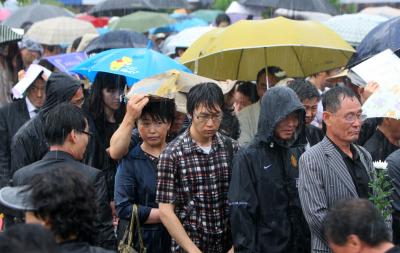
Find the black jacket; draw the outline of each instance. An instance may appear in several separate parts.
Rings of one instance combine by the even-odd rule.
[[[48,151],[48,145],[44,133],[44,122],[48,111],[57,105],[63,102],[69,102],[72,97],[81,86],[81,84],[76,80],[64,74],[58,73],[52,73],[47,81],[46,96],[46,101],[36,117],[28,121],[24,126],[20,128],[12,139],[11,150],[11,169],[13,174],[18,169],[41,159]]]
[[[393,218],[392,229],[393,227],[393,241],[396,245],[400,244],[400,149],[399,149],[388,156],[386,159],[389,177],[391,182],[394,189],[392,196]]]
[[[235,252],[264,253],[310,252],[310,239],[308,227],[302,212],[297,190],[298,169],[297,164],[298,159],[305,144],[304,123],[305,111],[297,96],[291,89],[284,87],[276,87],[268,90],[262,100],[257,134],[250,145],[246,148],[239,151],[233,162],[233,172],[228,196],[231,208],[231,223]],[[299,125],[293,139],[285,142],[276,138],[274,133],[277,123],[294,111],[299,111]]]
[[[56,168],[63,168],[68,167],[82,174],[95,189],[96,197],[96,203],[98,208],[97,212],[96,230],[98,233],[96,236],[96,245],[111,248],[111,245],[114,245],[115,241],[112,224],[112,218],[111,209],[108,201],[105,180],[103,173],[99,170],[79,162],[75,160],[70,154],[60,151],[49,151],[43,158],[43,159],[17,170],[14,174],[12,180],[13,185],[17,186],[29,184],[30,180],[34,175],[41,174]]]
[[[141,227],[143,239],[148,253],[165,253],[170,252],[171,242],[171,238],[162,223],[154,224],[144,224],[148,218],[152,208],[158,208],[158,204],[155,202],[156,194],[156,185],[157,171],[156,166],[146,155],[138,144],[122,160],[118,167],[115,179],[115,201],[117,214],[120,219],[118,237],[122,238],[130,219],[132,212],[132,206],[134,203],[138,205],[138,214],[142,227]],[[138,249],[137,233],[135,236],[135,245]]]
[[[0,188],[7,186],[11,177],[11,152],[10,154],[11,141],[13,137],[20,127],[27,122],[30,118],[25,99],[20,99],[15,101],[0,108]]]
[[[36,117],[30,120],[18,130],[12,140],[11,147],[11,171],[13,174],[16,170],[39,160],[46,154],[49,148],[44,134],[44,123],[49,111],[56,106],[64,102],[69,102],[78,89],[83,86],[79,81],[63,73],[52,73],[47,83],[46,96],[46,101]],[[94,138],[90,138],[88,145],[86,149],[86,154],[83,162],[91,166],[95,167],[97,161],[96,157],[96,146],[94,142]],[[87,117],[89,124],[89,131],[94,132],[94,124],[90,117]]]
[[[376,129],[374,134],[367,140],[363,146],[371,155],[373,161],[379,161],[379,160],[383,161],[392,153],[398,149],[399,149],[399,147],[391,143],[390,142],[382,132],[378,129]]]
[[[310,146],[313,146],[319,142],[324,138],[324,135],[323,130],[311,124],[306,126],[305,132],[308,143],[309,141]]]

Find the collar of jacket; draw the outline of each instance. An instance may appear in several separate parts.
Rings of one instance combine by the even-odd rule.
[[[72,160],[76,161],[72,155],[64,151],[56,150],[58,151],[50,151],[42,158],[45,159],[49,159],[66,160]]]
[[[349,189],[352,192],[357,196],[358,195],[356,191],[355,187],[342,156],[339,152],[327,137],[325,136],[323,140],[320,142],[324,150],[324,152],[328,158],[327,160],[333,161],[337,164],[333,167],[336,168],[333,170],[337,175]],[[351,144],[356,151],[359,156],[362,163],[367,172],[367,173],[371,180],[373,176],[373,165],[368,160],[364,153],[357,145]]]

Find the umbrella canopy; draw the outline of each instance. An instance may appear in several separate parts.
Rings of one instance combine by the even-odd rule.
[[[91,23],[73,18],[67,17],[58,17],[44,20],[33,24],[26,34],[26,37],[36,42],[41,44],[52,45],[57,45],[70,44],[77,38],[82,36],[86,34],[97,34],[95,27]]]
[[[93,82],[98,71],[99,72],[105,72],[125,76],[129,86],[136,82],[145,78],[174,69],[187,72],[191,72],[189,69],[168,57],[150,49],[142,48],[129,48],[127,49],[113,49],[102,52],[90,58],[74,68],[72,71],[79,74],[86,76],[89,80]]]
[[[240,3],[246,6],[265,7],[282,8],[292,10],[305,11],[314,12],[318,12],[332,14],[337,14],[337,10],[334,6],[330,4],[329,0],[241,0]]]
[[[214,29],[216,29],[215,28],[208,26],[204,26],[206,27],[194,27],[186,29],[175,35],[172,35],[167,38],[164,43],[162,47],[162,50],[164,54],[169,55],[174,54],[176,48],[186,48],[190,47],[193,43],[195,41],[204,34]]]
[[[127,15],[137,10],[153,10],[156,8],[150,4],[148,0],[105,0],[95,5],[88,13],[94,16],[122,16]]]
[[[70,69],[78,65],[88,58],[87,57],[86,53],[82,52],[76,52],[72,53],[68,53],[43,58],[47,60],[59,70],[65,73],[70,74],[71,74]]]
[[[200,75],[219,80],[255,80],[258,71],[267,66],[277,66],[284,70],[289,77],[305,77],[319,72],[345,66],[355,50],[338,35],[330,29],[317,22],[311,21],[296,21],[279,17],[265,20],[250,20],[240,21],[220,31],[212,33],[207,44],[202,46],[192,44],[198,48],[197,55],[192,59],[185,57],[186,51],[180,61]],[[192,57],[194,52],[190,52]]]
[[[381,89],[371,95],[362,106],[362,110],[365,115],[369,118],[393,118],[399,120],[400,118],[400,86],[396,85],[386,89]]]
[[[352,58],[349,63],[349,66],[353,66],[368,58],[389,48],[393,51],[395,51],[400,48],[400,17],[394,18],[380,24],[371,30],[362,41],[357,48],[357,52]]]
[[[107,50],[111,49],[124,48],[146,48],[149,43],[149,39],[141,33],[134,32],[128,31],[111,31],[96,38],[90,42],[84,51],[88,53],[88,54],[97,53]]]
[[[129,30],[139,32],[147,32],[149,29],[163,26],[177,22],[168,15],[164,13],[151,12],[143,11],[139,11],[132,14],[122,17],[114,22],[109,23],[109,28],[112,30]]]
[[[0,8],[0,21],[2,21],[9,17],[11,15],[11,11],[5,8]]]
[[[368,7],[360,11],[360,13],[362,13],[372,15],[377,15],[389,18],[397,17],[400,16],[400,9],[395,8],[388,6],[381,6],[379,7]]]
[[[108,17],[96,17],[86,14],[81,14],[83,15],[78,15],[75,17],[81,20],[87,21],[93,24],[96,28],[100,27],[104,27],[104,26],[108,25],[109,19]]]
[[[322,22],[336,32],[345,40],[354,46],[358,46],[364,37],[375,27],[379,24],[383,22],[388,20],[387,18],[379,16],[358,13],[356,14],[347,14],[333,17],[327,21]]]
[[[18,41],[22,39],[22,35],[20,35],[16,33],[10,28],[4,25],[0,25],[0,44],[10,42]]]
[[[187,1],[185,0],[167,0],[169,1],[163,0],[148,0],[149,3],[157,9],[159,10],[166,9],[175,9],[184,8],[188,8],[190,7]]]
[[[135,11],[142,10],[162,10],[167,9],[188,8],[189,6],[186,0],[105,0],[95,5],[89,12],[91,14],[95,16],[122,16],[127,15]]]
[[[33,5],[26,6],[18,9],[10,16],[5,20],[4,20],[3,24],[14,28],[21,28],[27,24],[32,24],[39,21],[55,17],[65,16],[66,17],[71,17],[74,15],[66,9],[50,5],[42,4],[31,4]]]
[[[211,10],[201,9],[196,11],[195,11],[191,13],[191,16],[202,19],[208,22],[209,23],[213,23],[218,15],[224,12],[220,11],[221,10]]]

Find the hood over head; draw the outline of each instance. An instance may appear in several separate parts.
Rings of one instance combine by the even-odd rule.
[[[289,147],[306,144],[305,131],[305,110],[296,93],[291,89],[287,87],[274,87],[267,90],[261,101],[261,107],[259,120],[257,133],[253,142],[258,143],[262,142],[267,143],[274,142],[284,147]],[[275,129],[278,123],[294,111],[299,111],[299,124],[293,138],[288,141],[278,140],[275,136]]]
[[[41,114],[46,114],[50,110],[59,104],[65,102],[69,102],[79,88],[83,87],[80,81],[67,74],[63,73],[53,72],[50,76],[47,82],[46,95],[46,101],[41,110]]]

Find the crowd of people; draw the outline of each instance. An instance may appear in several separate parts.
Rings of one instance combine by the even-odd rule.
[[[3,215],[3,231],[0,235],[0,252],[124,252],[131,247],[138,252],[203,252],[207,253],[250,252],[254,253],[363,252],[395,253],[400,251],[395,245],[400,242],[400,121],[392,118],[365,119],[361,106],[380,86],[373,81],[362,87],[354,84],[337,69],[327,70],[305,78],[287,78],[285,71],[277,66],[269,66],[260,70],[254,78],[256,82],[237,81],[225,95],[219,82],[197,83],[186,95],[186,108],[181,108],[171,99],[148,94],[135,94],[126,101],[121,98],[127,90],[127,79],[123,76],[99,71],[90,87],[74,76],[54,70],[48,77],[43,70],[29,85],[22,99],[13,99],[9,92],[13,85],[25,77],[17,72],[38,60],[44,49],[31,41],[24,41],[16,48],[1,44],[0,63],[2,69],[0,101],[0,210]],[[370,183],[375,175],[373,161],[379,160],[388,162],[388,179],[394,190],[390,199],[393,211],[390,221],[382,217],[381,211],[368,200],[374,194]]]

